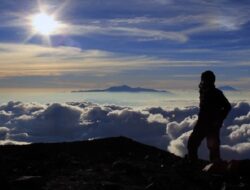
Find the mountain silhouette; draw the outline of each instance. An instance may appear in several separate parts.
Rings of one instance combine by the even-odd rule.
[[[231,165],[230,172],[221,173],[207,172],[201,170],[209,163],[201,160],[195,165],[191,164],[185,159],[181,158],[162,150],[142,144],[124,137],[114,137],[111,138],[87,141],[58,143],[44,143],[19,146],[7,145],[0,147],[0,185],[1,189],[10,190],[30,189],[43,190],[54,190],[83,189],[94,190],[98,189],[121,190],[141,190],[184,189],[188,190],[199,189],[207,190],[236,189],[250,189],[249,160],[241,161]]]
[[[221,89],[219,90],[226,91],[237,91],[239,90],[231,86],[221,86],[217,88]]]
[[[158,90],[145,88],[137,87],[131,87],[126,85],[122,85],[120,86],[114,86],[104,89],[97,89],[89,90],[85,90],[71,91],[74,92],[161,92],[170,93],[164,90]]]

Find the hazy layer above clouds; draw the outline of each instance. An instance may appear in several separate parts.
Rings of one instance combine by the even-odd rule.
[[[184,156],[186,152],[186,145],[188,137],[197,119],[198,107],[190,107],[183,109],[176,108],[169,110],[159,107],[140,108],[140,109],[110,105],[102,106],[97,104],[87,103],[73,103],[61,104],[57,103],[51,104],[25,103],[19,102],[10,102],[0,106],[0,144],[21,144],[37,142],[54,142],[83,140],[116,136],[126,136],[147,144],[155,146],[181,156]],[[224,123],[225,125],[222,129],[221,133],[222,145],[222,156],[227,159],[238,158],[249,158],[250,154],[250,104],[245,102],[234,103],[230,114]],[[203,158],[207,158],[207,151],[203,144],[199,153]]]

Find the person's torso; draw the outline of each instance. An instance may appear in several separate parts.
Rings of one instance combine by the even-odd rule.
[[[202,119],[206,119],[208,123],[209,122],[213,122],[217,117],[218,119],[218,114],[220,114],[221,108],[222,106],[220,100],[221,100],[220,95],[221,97],[221,91],[215,88],[213,88],[200,93],[200,107],[199,118]]]

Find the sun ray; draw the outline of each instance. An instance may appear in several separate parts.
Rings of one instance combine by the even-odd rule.
[[[68,4],[69,4],[70,0],[64,0],[66,1],[62,2],[60,6],[54,11],[52,15],[55,17],[57,17],[59,14],[60,16],[60,14]]]
[[[49,7],[45,4],[41,3],[43,2],[39,0],[37,0],[37,12],[27,17],[28,24],[30,28],[30,34],[24,39],[23,43],[25,43],[29,42],[32,38],[36,36],[40,36],[42,38],[42,42],[47,44],[46,45],[52,46],[51,41],[52,36],[58,34],[62,28],[66,26],[66,25],[58,20],[56,19],[60,16],[59,15],[64,8],[68,4],[69,0],[66,0],[57,7],[53,12],[49,11]]]

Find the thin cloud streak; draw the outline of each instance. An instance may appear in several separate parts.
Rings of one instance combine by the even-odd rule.
[[[178,10],[183,10],[183,13],[174,15],[163,14],[157,17],[151,16],[144,16],[146,15],[130,17],[126,16],[119,18],[113,18],[109,19],[105,18],[99,19],[91,18],[93,19],[81,18],[78,20],[74,18],[72,21],[77,24],[72,24],[62,21],[62,29],[55,34],[58,35],[81,36],[96,35],[117,36],[134,38],[138,41],[143,41],[147,40],[154,41],[174,41],[178,43],[187,43],[193,35],[209,32],[228,31],[233,31],[240,30],[245,24],[249,23],[250,19],[249,15],[250,11],[246,7],[240,6],[229,6],[221,8],[215,8],[215,4],[221,5],[218,3],[210,3],[193,1],[187,1],[190,3],[194,3],[199,7],[203,7],[203,9],[197,10],[192,7],[187,12],[185,4],[181,5],[172,1],[153,0],[155,1],[151,1],[143,2],[145,5],[155,4],[159,6],[168,4],[172,5],[169,8],[170,10],[178,7]],[[29,26],[27,13],[19,12],[7,13],[2,13],[3,17],[1,27],[20,27],[25,30],[29,30],[27,26]],[[115,7],[118,3],[109,3],[107,4],[111,7]],[[137,0],[133,4],[141,4],[142,2]],[[62,11],[60,7],[60,14],[57,13],[59,18]],[[81,5],[86,6],[86,1]],[[204,8],[204,3],[208,6]],[[77,2],[80,7],[81,3]]]
[[[143,55],[139,56],[96,50],[82,50],[78,48],[70,47],[49,47],[37,45],[13,44],[1,43],[0,46],[1,51],[0,54],[1,58],[0,62],[1,68],[1,77],[19,76],[54,75],[59,75],[65,73],[84,71],[99,71],[103,68],[106,73],[109,69],[112,72],[118,72],[122,70],[128,70],[137,68],[141,68],[145,69],[158,66],[178,67],[185,66],[195,67],[200,66],[206,66],[221,63],[217,61],[189,60],[173,60]]]

